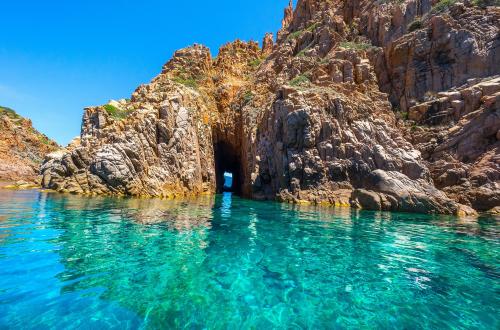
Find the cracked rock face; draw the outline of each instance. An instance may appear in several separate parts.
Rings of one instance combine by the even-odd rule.
[[[106,193],[136,195],[165,196],[172,194],[194,195],[213,190],[215,177],[212,156],[212,133],[209,125],[205,124],[201,118],[203,112],[208,112],[205,105],[194,91],[176,86],[168,81],[169,86],[161,86],[161,82],[154,82],[146,87],[139,88],[134,97],[137,101],[128,102],[122,106],[129,108],[137,107],[128,117],[122,120],[114,119],[101,107],[87,109],[84,122],[80,144],[70,148],[65,152],[50,154],[42,167],[43,185],[70,192],[106,194]],[[169,87],[173,89],[163,90]]]
[[[407,134],[416,147],[421,150],[430,168],[435,186],[444,191],[452,198],[464,204],[470,205],[476,209],[486,211],[500,205],[500,77],[475,81],[450,91],[440,93],[433,99],[410,108],[409,116],[420,126],[413,126],[409,129]]]
[[[76,193],[138,195],[169,197],[210,194],[220,191],[224,171],[233,172],[236,191],[249,198],[335,205],[348,205],[370,209],[427,213],[473,214],[471,207],[481,210],[498,206],[498,138],[498,81],[493,76],[498,69],[498,8],[477,8],[469,4],[456,5],[442,13],[433,12],[431,1],[405,1],[401,3],[381,3],[377,1],[299,0],[295,11],[288,7],[275,45],[270,34],[265,36],[262,51],[257,44],[238,41],[222,46],[216,59],[212,59],[207,48],[199,45],[179,50],[152,82],[137,89],[129,100],[114,101],[107,105],[86,109],[83,118],[81,140],[60,152],[49,155],[42,167],[44,187]],[[420,16],[426,23],[409,32],[408,25]],[[481,14],[483,18],[467,29],[460,26]]]

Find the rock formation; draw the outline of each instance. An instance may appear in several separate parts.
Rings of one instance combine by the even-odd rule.
[[[289,5],[284,9],[284,17],[282,21],[282,28],[285,29],[287,28],[293,19],[293,1],[291,0],[289,1]]]
[[[46,154],[55,150],[58,148],[57,144],[49,139],[44,135],[35,130],[32,125],[31,121],[20,116],[12,109],[4,107],[0,107],[0,182],[8,183],[22,181],[34,183],[38,180],[38,170]]]
[[[274,38],[272,33],[266,33],[262,43],[262,54],[267,56],[271,54],[274,46]]]
[[[171,197],[216,193],[222,189],[224,171],[233,173],[234,190],[248,198],[337,205],[350,205],[371,209],[431,213],[468,214],[498,206],[500,201],[499,176],[499,85],[499,7],[478,6],[479,1],[458,3],[421,0],[395,1],[299,0],[295,10],[288,6],[275,45],[270,34],[265,37],[262,51],[255,42],[238,41],[224,45],[214,60],[207,48],[197,45],[177,51],[158,76],[135,91],[131,99],[85,109],[80,142],[61,152],[49,155],[42,167],[43,186],[61,191],[92,194],[114,194]]]

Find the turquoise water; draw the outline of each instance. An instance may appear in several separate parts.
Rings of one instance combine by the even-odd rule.
[[[464,220],[448,217],[351,211],[347,209],[310,208],[242,200],[229,194],[188,202],[130,199],[92,198],[27,191],[0,191],[0,329],[82,328],[87,329],[146,329],[150,328],[231,329],[498,329],[500,325],[499,223],[494,219]]]
[[[232,188],[233,182],[233,178],[232,173],[225,172],[224,175],[224,188],[228,189],[231,188]]]

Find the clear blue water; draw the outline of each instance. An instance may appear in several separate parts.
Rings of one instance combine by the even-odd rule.
[[[500,226],[496,219],[463,220],[447,217],[351,211],[347,209],[310,208],[242,200],[229,194],[189,202],[136,199],[92,198],[27,191],[0,191],[0,329],[82,328],[87,329],[146,329],[150,328],[229,329],[499,329],[500,292],[499,247]]]
[[[225,172],[224,175],[224,188],[228,188],[226,189],[232,188],[233,182],[233,177],[232,173]]]

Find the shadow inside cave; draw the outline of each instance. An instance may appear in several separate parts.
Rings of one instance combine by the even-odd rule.
[[[225,142],[219,142],[214,145],[216,178],[216,187],[217,193],[230,192],[240,195],[242,190],[241,187],[242,183],[241,179],[242,175],[241,170],[240,153],[232,146]]]

